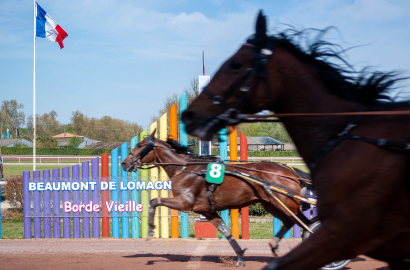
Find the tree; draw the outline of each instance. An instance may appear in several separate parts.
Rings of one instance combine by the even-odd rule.
[[[190,81],[190,85],[189,87],[184,89],[184,92],[188,92],[187,93],[188,106],[199,94],[199,90],[198,85],[199,83],[197,78],[195,78]]]
[[[15,134],[15,130],[16,128],[25,124],[25,115],[23,111],[20,110],[24,108],[24,105],[21,103],[19,103],[15,100],[9,100],[11,101],[4,100],[2,103],[0,111],[0,119],[3,125],[3,130],[4,130],[8,128],[10,130],[11,134]]]
[[[78,147],[82,142],[81,138],[79,137],[71,137],[68,145],[69,148],[78,148]]]
[[[182,91],[182,93],[176,93],[168,94],[166,98],[163,103],[163,105],[160,109],[158,113],[158,115],[153,115],[150,119],[152,123],[159,120],[159,117],[163,115],[164,113],[168,112],[172,105],[176,103],[177,105],[177,116],[178,120],[180,118],[179,113],[180,112],[179,105],[179,101],[182,96],[186,91],[187,95],[187,105],[189,105],[199,94],[198,84],[198,80],[199,79],[195,78],[190,81],[189,86]],[[195,137],[193,137],[189,135],[189,140],[193,139]],[[178,133],[179,131],[179,124],[178,126]],[[157,130],[158,134],[159,136],[159,130]],[[169,131],[169,126],[167,128]],[[169,123],[169,121],[166,122]]]
[[[270,137],[285,143],[292,143],[291,139],[283,125],[284,124],[278,123],[250,123],[246,124],[243,124],[239,125],[238,130],[242,132],[245,136],[258,137]]]
[[[13,147],[17,148],[26,147],[26,145],[25,145],[21,142],[15,142],[13,145]]]
[[[19,138],[26,139],[28,141],[32,142],[32,136],[30,136],[25,134],[21,134],[17,137]]]
[[[106,142],[123,142],[128,141],[142,131],[142,128],[136,123],[119,119],[116,119],[109,116],[104,116],[100,119],[96,118],[89,118],[79,111],[72,112],[71,123],[69,124],[73,129],[74,133],[80,135],[85,136],[92,139],[101,141]]]
[[[51,137],[45,136],[41,136],[37,138],[36,139],[37,144],[36,147],[42,147],[53,148],[58,147],[58,145],[57,140]]]
[[[36,136],[40,137],[41,136],[46,136],[50,137],[63,132],[63,130],[62,126],[58,120],[57,119],[58,115],[56,111],[53,110],[49,112],[51,113],[45,113],[41,116],[37,114],[36,117]],[[29,116],[28,119],[27,127],[32,130],[33,128],[33,120],[32,116]]]

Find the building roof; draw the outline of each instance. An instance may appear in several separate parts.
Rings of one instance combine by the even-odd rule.
[[[248,141],[248,145],[283,145],[286,144],[270,137],[247,137]],[[238,137],[238,141],[239,143],[239,139]]]
[[[123,142],[97,142],[99,143],[95,143],[88,145],[87,145],[83,148],[88,149],[112,149],[119,148],[125,143]],[[128,144],[128,148],[130,149],[130,144]]]
[[[0,141],[0,145],[1,147],[6,146],[7,146],[16,142],[20,140],[22,140],[22,138],[11,138],[9,139],[1,139]]]
[[[0,139],[0,147],[6,147],[11,145],[15,143],[20,141],[25,144],[28,145],[32,144],[31,142],[25,139],[21,138],[10,138],[8,139]]]
[[[283,145],[286,144],[270,137],[247,137],[246,136],[248,145]],[[219,145],[219,141],[214,141],[213,144],[215,145]],[[240,139],[238,136],[237,141],[238,146],[240,143]],[[228,138],[227,143],[229,145],[230,145],[230,141]]]
[[[65,133],[58,134],[51,137],[56,139],[59,138],[64,138],[79,137],[85,137],[83,136],[82,136],[70,133],[65,132]]]

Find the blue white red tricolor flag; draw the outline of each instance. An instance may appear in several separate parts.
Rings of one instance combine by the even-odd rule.
[[[37,12],[36,21],[36,36],[49,39],[49,40],[54,41],[59,43],[60,47],[60,49],[64,48],[63,41],[68,35],[47,12],[46,13],[36,1],[36,8]]]

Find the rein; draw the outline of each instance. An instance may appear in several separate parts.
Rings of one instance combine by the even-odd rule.
[[[223,164],[227,167],[237,168],[255,172],[264,173],[273,175],[288,179],[292,181],[296,182],[296,180],[302,181],[311,184],[313,180],[298,177],[286,176],[279,174],[267,171],[260,170],[256,169],[252,169],[239,166],[235,164]],[[148,169],[160,166],[180,166],[199,165],[207,165],[210,163],[208,162],[197,162],[177,163],[161,163],[157,162],[152,166],[148,168],[144,168],[144,169]],[[151,165],[155,163],[150,162],[152,163],[143,163],[137,164],[141,166]]]
[[[145,166],[149,166],[143,169],[149,169],[161,166],[183,166],[185,167],[191,165],[207,165],[210,163],[205,161],[199,162],[194,162],[196,161],[191,162],[189,161],[185,163],[167,163],[157,162],[155,148],[162,148],[171,151],[175,152],[177,150],[166,147],[154,145],[156,141],[155,137],[150,137],[147,145],[142,149],[137,157],[131,152],[128,156],[131,160],[135,170],[138,164],[138,167]],[[306,179],[299,177],[286,176],[279,174],[267,171],[242,167],[238,165],[234,164],[225,164],[225,166],[233,168],[237,168],[260,173],[264,173],[273,175],[288,179],[295,182],[299,181],[300,185],[302,181],[307,184],[312,185],[312,180]],[[149,163],[143,162],[139,162],[145,157],[146,159],[150,151],[154,151],[154,161]],[[184,171],[186,169],[182,169],[178,174]],[[239,160],[238,162],[243,162],[245,161]]]
[[[307,117],[316,116],[356,116],[354,115],[363,116],[386,115],[410,115],[410,110],[403,110],[401,111],[371,111],[347,112],[325,113],[283,113],[262,115],[254,114],[238,114],[238,118],[242,122],[282,122],[278,119],[268,119],[271,118],[297,117],[301,117],[305,116]]]

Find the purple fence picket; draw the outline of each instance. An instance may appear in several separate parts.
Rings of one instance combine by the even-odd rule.
[[[34,213],[34,238],[41,238],[41,196],[40,191],[36,190],[37,191],[33,191],[33,195]],[[33,171],[33,179],[35,183],[40,182],[40,171]]]
[[[53,193],[53,238],[59,238],[61,237],[61,233],[60,216],[61,215],[60,210],[60,191],[55,189],[60,189],[59,186],[61,187],[60,178],[60,169],[53,169],[52,172]]]
[[[80,204],[80,194],[79,187],[80,189],[79,176],[79,165],[76,165],[72,166],[72,179],[71,188],[73,196],[73,207]],[[81,232],[80,223],[80,212],[76,211],[78,212],[73,211],[73,238],[79,238],[81,237],[80,232]]]
[[[44,234],[44,238],[51,238],[51,203],[50,192],[51,188],[50,177],[50,170],[43,170],[43,180],[44,184],[43,199],[43,222]]]
[[[100,187],[99,178],[99,157],[92,159],[92,181],[96,183],[94,190],[92,192],[92,200],[93,204],[98,204],[99,202],[99,191]],[[95,238],[99,238],[100,236],[100,217],[99,212],[94,212],[93,210],[92,215],[92,237]]]
[[[63,210],[63,237],[66,238],[71,238],[71,228],[70,213]],[[62,168],[62,182],[70,182],[69,176],[69,167],[66,167]],[[63,190],[62,194],[63,200],[64,205],[66,201],[70,201],[70,192],[67,190]]]
[[[29,239],[32,237],[31,232],[31,201],[29,189],[30,175],[30,171],[23,171],[23,188],[24,218],[24,237],[25,239]]]
[[[83,208],[82,213],[83,221],[82,219],[83,225],[83,238],[90,238],[90,213],[85,210],[87,209]],[[88,187],[89,177],[89,161],[87,161],[82,163],[82,182],[87,184],[87,188]],[[86,189],[81,188],[82,192],[82,204],[86,205],[87,204],[89,203],[89,191]]]
[[[296,238],[300,238],[301,236],[301,230],[300,226],[296,225],[294,225],[293,228],[293,237]]]

